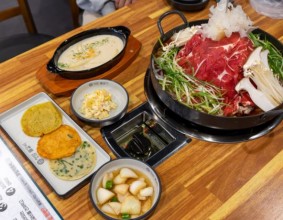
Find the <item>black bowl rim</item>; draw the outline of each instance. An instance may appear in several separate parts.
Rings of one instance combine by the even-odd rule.
[[[96,176],[96,175],[102,168],[108,164],[118,160],[133,160],[141,163],[145,165],[154,173],[157,178],[158,182],[159,193],[158,193],[156,201],[148,211],[142,215],[136,218],[132,218],[135,220],[140,220],[148,218],[155,210],[159,203],[161,197],[162,187],[161,181],[159,176],[157,173],[151,166],[144,162],[140,160],[134,158],[122,157],[121,158],[117,158],[109,161],[102,165],[93,175],[90,182],[89,192],[89,196],[92,203],[94,207],[99,214],[105,218],[109,220],[117,220],[117,218],[113,218],[107,215],[99,209],[95,202],[94,201],[92,191],[93,185],[93,181]]]
[[[120,118],[124,116],[128,107],[129,101],[129,95],[127,91],[122,84],[110,79],[95,79],[97,80],[92,80],[82,84],[73,92],[71,96],[70,103],[71,109],[75,116],[81,120],[91,124],[103,125],[104,123],[109,122],[113,123],[120,119]],[[125,92],[126,96],[126,104],[120,113],[112,117],[107,118],[102,120],[96,119],[90,119],[83,117],[79,114],[78,114],[73,105],[73,101],[76,91],[81,87],[85,85],[96,81],[105,81],[110,82],[116,84]]]
[[[50,72],[55,74],[59,74],[70,73],[68,74],[76,73],[81,74],[79,73],[84,73],[94,71],[106,65],[111,63],[114,60],[120,57],[124,54],[128,41],[131,32],[130,29],[125,26],[115,26],[111,27],[105,27],[95,28],[83,31],[70,37],[66,39],[58,46],[54,52],[52,57],[47,64],[46,68]],[[123,40],[124,45],[122,50],[115,56],[107,62],[95,67],[87,69],[81,70],[68,70],[62,69],[58,66],[56,62],[57,62],[61,54],[67,49],[74,44],[80,41],[88,38],[93,36],[100,35],[96,33],[101,32],[102,31],[109,31],[110,36],[112,31],[112,35],[118,36],[119,34],[119,38]],[[52,67],[53,71],[50,69]]]
[[[204,9],[206,7],[209,2],[209,0],[202,0],[199,2],[191,3],[187,3],[174,0],[167,0],[167,3],[172,7],[176,9],[181,11],[194,12],[200,11]]]
[[[208,4],[209,0],[202,0],[196,3],[189,2],[185,2],[176,0],[167,0],[171,5],[175,7],[175,6],[180,7],[186,7],[182,10],[199,10],[206,6]]]
[[[176,2],[182,2],[187,3],[200,2],[204,0],[202,0],[173,0]]]
[[[189,1],[181,0],[168,0],[172,2],[172,3],[179,4],[181,6],[200,6],[204,5],[210,1],[208,0],[193,0]]]

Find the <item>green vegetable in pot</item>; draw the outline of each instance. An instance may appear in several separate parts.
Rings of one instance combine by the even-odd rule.
[[[266,39],[262,39],[260,38],[260,34],[255,34],[251,33],[250,32],[249,37],[252,41],[255,47],[261,47],[264,49],[262,50],[267,50],[269,51],[268,58],[268,62],[270,67],[275,75],[281,80],[283,80],[283,58],[282,54],[271,42]]]
[[[108,180],[106,183],[106,189],[112,189],[113,187],[113,181],[112,180]]]

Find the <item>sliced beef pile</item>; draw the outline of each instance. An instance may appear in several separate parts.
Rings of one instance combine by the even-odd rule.
[[[205,38],[198,34],[194,35],[179,52],[177,57],[179,66],[182,66],[187,74],[194,74],[197,78],[211,83],[219,87],[223,90],[226,106],[223,110],[225,116],[248,114],[253,108],[254,104],[247,93],[238,94],[235,89],[235,87],[239,81],[243,78],[243,70],[242,68],[248,57],[253,50],[252,42],[247,37],[241,38],[238,33],[233,33],[229,38],[225,37],[219,41],[215,41]]]

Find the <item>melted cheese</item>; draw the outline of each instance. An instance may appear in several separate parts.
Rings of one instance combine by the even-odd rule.
[[[75,180],[81,178],[86,175],[90,173],[93,169],[96,163],[96,156],[94,147],[89,144],[88,142],[84,141],[82,144],[71,157],[68,157],[56,160],[50,160],[49,165],[51,170],[54,175],[61,179],[66,180]]]
[[[84,70],[93,68],[101,65],[107,62],[112,59],[123,50],[124,46],[123,41],[119,37],[111,35],[97,35],[83,40],[71,46],[62,53],[58,60],[58,67],[64,70],[69,70],[73,71],[78,70]]]

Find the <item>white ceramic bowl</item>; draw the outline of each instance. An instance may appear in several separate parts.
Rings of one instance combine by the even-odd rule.
[[[71,108],[74,114],[81,120],[87,123],[89,123],[95,126],[104,126],[109,125],[117,121],[124,116],[127,110],[129,99],[128,93],[124,87],[118,83],[112,80],[102,79],[98,80],[94,80],[83,84],[76,89],[73,93],[71,97]],[[100,90],[103,89],[107,90],[112,96],[112,101],[117,104],[117,107],[109,112],[110,116],[106,118],[101,120],[92,118],[86,118],[80,111],[85,95],[93,92],[96,90]]]
[[[116,218],[112,218],[107,215],[103,212],[101,211],[97,205],[97,199],[96,192],[102,181],[102,179],[105,173],[112,171],[117,170],[124,167],[132,168],[134,170],[138,171],[143,174],[148,178],[152,185],[154,189],[154,195],[152,203],[152,207],[149,210],[149,211],[142,215],[136,218],[133,219],[137,220],[146,219],[151,215],[152,215],[157,206],[160,199],[161,193],[161,183],[160,179],[154,169],[152,168],[147,164],[139,160],[134,159],[130,158],[120,158],[118,159],[112,160],[106,163],[97,170],[97,171],[92,178],[89,191],[90,197],[93,205],[98,213],[106,219],[112,220],[116,220]]]

